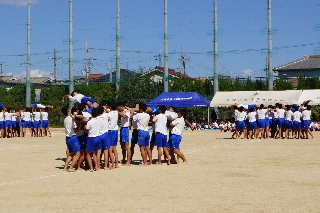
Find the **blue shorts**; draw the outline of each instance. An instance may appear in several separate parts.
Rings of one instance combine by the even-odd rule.
[[[285,119],[283,118],[279,118],[278,125],[279,128],[283,128],[284,127]]]
[[[166,147],[167,145],[167,135],[165,135],[161,133],[157,132],[155,135],[155,143],[157,147]]]
[[[88,135],[84,134],[81,136],[76,137],[78,138],[78,141],[80,146],[80,150],[85,150],[86,148],[87,140],[87,136]]]
[[[286,129],[292,129],[293,125],[292,126],[292,121],[290,120],[285,120],[285,125],[284,125]]]
[[[86,148],[87,152],[92,153],[98,150],[99,148],[99,138],[97,137],[88,137],[87,139],[87,143]]]
[[[6,120],[5,123],[5,127],[8,128],[12,128],[12,125],[11,120]]]
[[[270,127],[271,126],[271,122],[272,120],[268,118],[265,118],[265,123],[266,127]]]
[[[24,128],[31,128],[31,121],[24,121]]]
[[[11,128],[16,128],[16,121],[11,121]]]
[[[150,143],[155,144],[156,142],[156,135],[154,131],[153,130],[151,137]]]
[[[4,129],[5,125],[4,121],[0,121],[0,129]]]
[[[138,145],[141,146],[149,146],[149,144],[150,136],[148,131],[140,130],[138,132]]]
[[[311,120],[303,120],[305,130],[306,129],[310,129]]]
[[[16,127],[22,127],[22,121],[18,121],[17,123],[16,121]]]
[[[246,128],[245,122],[243,121],[238,121],[236,127],[237,130],[242,130]]]
[[[48,128],[48,120],[42,120],[42,125],[41,123],[42,128]]]
[[[75,153],[79,151],[80,151],[80,146],[78,140],[76,136],[71,136],[73,137],[66,137],[66,144],[68,148],[69,152],[74,153]]]
[[[272,127],[277,127],[277,126],[279,123],[279,118],[273,118]]]
[[[35,121],[33,122],[33,126],[35,129],[39,129],[40,127],[40,121]]]
[[[248,130],[254,130],[252,129],[256,130],[258,127],[257,128],[257,123],[255,122],[249,122],[248,128],[250,129]]]
[[[124,127],[120,128],[120,142],[129,142],[129,128],[127,127]]]
[[[266,126],[265,119],[258,119],[257,124],[258,128],[265,128]]]
[[[171,141],[172,149],[176,149],[180,150],[180,145],[182,138],[182,137],[183,136],[179,135],[172,134],[172,135],[169,140]]]
[[[108,133],[110,140],[110,146],[117,146],[118,138],[118,130],[109,130]]]
[[[98,140],[98,142],[95,148],[97,149],[95,151],[103,149],[102,148],[102,143],[103,143],[101,139],[101,136],[97,136]]]
[[[138,140],[138,130],[137,129],[133,129],[131,139],[131,143],[137,144]]]
[[[301,129],[301,122],[295,121],[293,121],[293,130],[297,131]]]
[[[102,141],[102,149],[105,150],[109,149],[110,147],[110,137],[108,132],[104,133],[104,134],[100,136],[100,140]]]

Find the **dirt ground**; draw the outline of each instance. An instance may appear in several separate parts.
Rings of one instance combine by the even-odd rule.
[[[66,146],[62,129],[52,129],[52,137],[30,138],[0,139],[0,212],[140,212],[261,212],[320,212],[320,155],[319,144],[320,132],[315,132],[315,140],[256,140],[230,139],[230,133],[222,133],[216,130],[192,131],[184,131],[181,147],[189,163],[188,165],[168,165],[142,167],[134,165],[109,171],[88,172],[84,171],[69,173],[62,170],[64,162]],[[141,159],[138,147],[133,159],[137,161]],[[118,153],[122,153],[118,144]],[[155,152],[152,158],[156,158]]]

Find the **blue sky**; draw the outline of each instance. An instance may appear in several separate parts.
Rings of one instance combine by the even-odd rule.
[[[267,0],[218,0],[219,62],[219,74],[246,77],[254,77],[265,76],[264,70],[266,62],[268,42],[267,37]],[[213,0],[168,0],[169,67],[179,71],[180,46],[184,54],[189,56],[190,60],[186,62],[186,73],[192,77],[213,77],[213,11]],[[306,55],[320,54],[320,0],[272,0],[272,8],[273,46],[275,50],[273,56],[273,67],[301,58]],[[108,73],[108,60],[112,60],[115,68],[116,0],[73,0],[74,61],[74,75],[81,75],[85,65],[85,49],[87,41],[90,51],[90,57],[96,59],[92,61],[92,73]],[[163,40],[163,0],[121,0],[121,68],[127,68],[137,71],[141,69],[145,71],[158,65],[159,61],[155,60],[155,56],[164,49]],[[68,61],[69,11],[69,4],[67,0],[31,0],[31,64],[32,76],[47,76],[52,77],[53,69],[53,50],[57,49],[57,56],[62,58],[57,60],[58,78],[65,79],[68,75]],[[25,76],[26,71],[27,31],[27,0],[0,0],[0,62],[4,62],[2,67],[4,75],[11,74],[18,77]]]

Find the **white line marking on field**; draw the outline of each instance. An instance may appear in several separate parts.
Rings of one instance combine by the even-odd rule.
[[[0,187],[5,185],[9,185],[20,184],[28,181],[35,180],[44,179],[54,177],[60,176],[68,174],[73,174],[68,172],[67,173],[57,174],[49,175],[45,176],[37,177],[32,178],[18,181],[14,181],[8,182],[0,183]]]
[[[0,151],[7,150],[18,149],[32,147],[36,147],[39,145],[34,145],[30,146],[25,146],[13,147],[1,148]]]

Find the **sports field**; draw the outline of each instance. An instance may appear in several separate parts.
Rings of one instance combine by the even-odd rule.
[[[142,167],[137,165],[106,171],[102,170],[92,173],[84,171],[69,173],[62,170],[64,162],[66,146],[62,129],[51,129],[53,137],[32,138],[0,139],[0,212],[140,212],[218,212],[222,213],[235,212],[320,212],[320,132],[315,132],[315,140],[256,140],[230,139],[230,133],[223,133],[211,130],[197,131],[184,131],[181,149],[188,161],[188,165],[168,165]],[[134,158],[137,164],[141,158],[138,148],[136,148]],[[118,145],[119,158],[121,153]],[[155,151],[152,156],[156,158]]]

